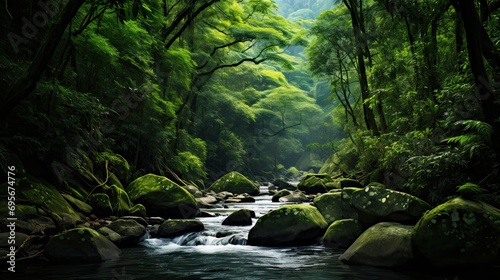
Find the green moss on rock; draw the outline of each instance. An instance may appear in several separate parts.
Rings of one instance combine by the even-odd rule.
[[[414,228],[413,241],[414,246],[426,260],[436,267],[452,267],[464,265],[473,265],[496,264],[500,263],[500,244],[499,240],[500,232],[500,210],[486,203],[467,200],[462,198],[456,198],[434,208],[426,213],[422,217]]]
[[[267,246],[309,245],[313,244],[323,235],[328,226],[328,224],[317,208],[310,205],[301,204],[303,205],[287,205],[271,211],[259,218],[255,225],[250,231],[248,237],[248,245]]]
[[[79,220],[81,217],[57,190],[57,189],[49,184],[41,182],[31,177],[27,177],[17,181],[16,190],[17,199],[21,200],[25,200],[30,204],[40,207],[59,215],[66,213],[74,220]]]
[[[172,218],[176,219],[183,218],[194,218],[199,210],[195,198],[186,190],[174,182],[165,177],[152,174],[147,174],[135,180],[126,187],[126,191],[133,203],[145,205],[149,216],[159,216],[165,218]]]
[[[230,192],[234,194],[238,194],[247,193],[251,195],[258,195],[260,192],[258,187],[254,184],[246,177],[240,173],[235,171],[231,171],[214,182],[208,189],[218,193],[224,191]]]
[[[328,228],[324,235],[322,240],[324,245],[328,247],[337,248],[347,248],[364,232],[364,227],[360,224],[358,220],[354,219],[341,219],[333,222]]]

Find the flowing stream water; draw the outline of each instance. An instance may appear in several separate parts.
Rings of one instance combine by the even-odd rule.
[[[229,208],[219,209],[204,209],[208,212],[220,214],[216,217],[198,217],[205,225],[205,230],[198,233],[191,233],[172,239],[147,238],[136,247],[122,249],[121,259],[97,264],[66,265],[58,264],[40,264],[27,266],[24,273],[18,275],[25,279],[96,279],[119,280],[157,279],[385,279],[403,280],[408,279],[470,279],[466,277],[455,278],[455,274],[448,277],[415,270],[394,270],[364,266],[352,266],[341,263],[337,258],[344,251],[327,248],[321,245],[294,247],[262,247],[246,245],[246,239],[251,226],[223,226],[222,221],[233,211],[245,208],[255,211],[257,218],[285,203],[272,203],[266,187],[261,187],[261,195],[256,197],[256,203],[228,204]],[[224,237],[216,237],[217,233],[223,233]]]

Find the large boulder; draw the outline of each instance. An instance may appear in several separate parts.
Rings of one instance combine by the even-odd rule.
[[[339,178],[333,179],[332,186],[337,189],[352,188],[363,188],[362,184],[358,181],[354,179],[346,178],[341,178],[343,177]]]
[[[461,198],[455,198],[434,208],[425,214],[422,217],[415,227],[413,238],[413,243],[416,250],[431,264],[437,267],[452,267],[466,265],[500,264],[500,210],[490,205],[480,201],[472,201]]]
[[[124,246],[132,246],[137,244],[146,233],[146,228],[135,220],[131,219],[119,219],[114,221],[110,224],[107,227],[118,234],[122,237],[121,243],[120,244]]]
[[[323,235],[328,226],[327,223],[319,211],[311,205],[285,205],[269,212],[258,219],[254,226],[250,231],[248,235],[248,244],[259,246],[273,246],[308,245],[316,243],[319,237]]]
[[[119,258],[121,252],[120,249],[105,237],[94,230],[89,228],[75,228],[56,235],[51,237],[44,250],[44,256],[50,260],[60,263],[85,263],[100,262]]]
[[[364,227],[360,224],[358,220],[354,219],[343,219],[334,221],[329,227],[323,236],[322,242],[326,247],[339,248],[347,248],[364,232]]]
[[[375,224],[383,221],[404,223],[409,224],[413,224],[417,222],[425,211],[430,210],[431,206],[426,202],[412,195],[394,190],[380,188],[371,186],[368,186],[363,189],[352,194],[351,200],[351,204],[358,214],[359,220],[365,227],[369,227]]]
[[[194,219],[180,219],[178,220],[167,220],[162,223],[159,228],[157,233],[157,237],[162,238],[173,238],[187,233],[194,232],[198,232],[204,230],[204,225],[201,221]]]
[[[226,191],[231,192],[235,194],[240,194],[247,193],[250,195],[258,195],[260,192],[258,187],[254,184],[246,177],[240,173],[235,171],[232,171],[223,176],[215,181],[208,189],[218,193],[219,192]]]
[[[181,219],[184,218],[194,218],[199,210],[195,198],[186,190],[174,182],[165,177],[152,174],[147,174],[135,180],[126,187],[126,190],[133,203],[140,203],[145,207],[149,216],[159,216],[165,218]]]
[[[375,225],[369,228],[360,235],[354,242],[339,258],[340,261],[349,264],[357,264],[384,267],[399,267],[412,264],[414,260],[411,237],[413,229],[412,225],[404,225],[397,223],[383,222]]]
[[[243,226],[252,225],[252,217],[255,217],[255,212],[252,211],[247,209],[241,209],[239,210],[234,212],[229,215],[222,223],[222,225],[237,226]]]

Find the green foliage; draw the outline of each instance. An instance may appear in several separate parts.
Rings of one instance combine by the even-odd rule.
[[[486,192],[487,191],[480,187],[476,184],[469,182],[468,182],[464,184],[456,187],[456,192],[463,197],[470,197],[473,195],[481,194]]]
[[[491,143],[491,136],[493,132],[492,126],[484,122],[476,120],[462,120],[454,122],[454,126],[463,126],[462,132],[469,132],[464,134],[451,137],[442,140],[450,144],[459,144],[462,148],[466,154],[468,154],[471,159],[475,156],[478,156],[483,151],[488,149]]]

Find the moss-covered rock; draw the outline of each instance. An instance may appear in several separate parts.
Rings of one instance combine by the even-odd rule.
[[[137,204],[135,205],[129,209],[129,215],[142,217],[144,218],[148,217],[147,216],[146,208],[141,204]]]
[[[369,228],[360,235],[355,241],[339,258],[340,261],[349,264],[357,264],[384,267],[399,267],[411,264],[414,260],[411,237],[412,236],[413,226],[409,225],[402,225],[398,223],[383,222],[375,225]]]
[[[93,229],[85,228],[76,228],[56,235],[51,238],[44,249],[44,256],[50,260],[60,263],[87,263],[100,262],[119,258],[121,252],[120,249],[105,237]]]
[[[93,209],[92,213],[99,217],[103,217],[112,215],[113,211],[113,207],[112,207],[110,199],[108,195],[104,193],[96,193],[89,196],[89,203]]]
[[[359,190],[358,188],[346,188],[341,190],[340,189],[334,192],[332,191],[318,196],[313,200],[314,204],[325,218],[326,221],[330,224],[337,220],[351,218],[357,218],[357,214],[355,210],[351,207],[350,203],[350,199],[353,192]]]
[[[218,193],[218,192],[227,191],[236,194],[248,193],[250,195],[257,195],[260,193],[259,188],[246,177],[240,173],[235,171],[232,171],[223,176],[215,181],[208,189],[211,190]]]
[[[54,213],[60,216],[63,213],[67,214],[74,220],[78,220],[82,218],[64,198],[57,190],[56,188],[49,184],[41,182],[31,177],[27,177],[16,181],[16,198],[19,202],[25,200],[26,204],[30,204]]]
[[[255,213],[253,211],[246,209],[241,209],[239,210],[234,212],[229,215],[222,223],[222,225],[239,226],[243,226],[252,225],[252,216],[255,217]]]
[[[316,243],[329,226],[319,211],[312,205],[286,205],[269,212],[258,219],[254,226],[250,231],[248,235],[248,245],[265,246],[309,245]]]
[[[118,234],[122,237],[121,245],[126,246],[132,246],[137,244],[146,233],[146,228],[142,225],[136,221],[132,219],[119,219],[114,221],[110,224],[107,227]]]
[[[354,219],[343,219],[335,221],[329,226],[322,239],[323,243],[326,247],[339,248],[347,248],[364,232],[364,227],[360,224],[358,220]]]
[[[147,211],[148,215],[174,219],[185,218],[194,218],[199,210],[195,198],[187,191],[174,182],[165,177],[152,174],[147,174],[135,180],[126,187],[126,190],[133,203],[139,203],[145,206]]]
[[[313,200],[314,204],[321,213],[329,225],[336,220],[342,219],[343,215],[342,200],[342,196],[340,192],[336,193],[329,193],[323,194],[317,197]]]
[[[437,267],[449,267],[465,265],[471,265],[496,264],[500,263],[500,210],[486,203],[467,200],[462,198],[455,198],[434,208],[426,213],[419,221],[414,229],[413,242],[415,248],[428,262]]]
[[[331,182],[331,179],[327,175],[323,176],[323,174],[308,174],[298,183],[297,188],[307,194],[312,194],[323,193],[327,192],[326,183]]]
[[[68,194],[61,194],[75,210],[77,210],[84,214],[89,215],[92,213],[92,207],[86,203]]]
[[[128,215],[132,206],[132,202],[130,200],[129,196],[126,191],[118,186],[114,185],[110,186],[112,187],[107,188],[106,192],[110,198],[112,209],[113,216],[114,215],[119,216]]]
[[[162,223],[159,228],[157,233],[157,237],[162,238],[172,238],[191,232],[198,232],[204,230],[204,225],[201,221],[194,219],[175,219],[171,220],[167,220]]]
[[[371,186],[368,186],[363,189],[353,193],[351,199],[351,204],[358,214],[360,222],[366,227],[368,227],[382,221],[412,224],[416,223],[425,211],[431,209],[431,206],[426,202],[412,195],[405,193],[388,189],[383,189]]]
[[[281,197],[282,197],[292,194],[292,192],[290,190],[284,189],[282,190],[281,190],[276,193],[272,196],[272,202],[279,202]]]

